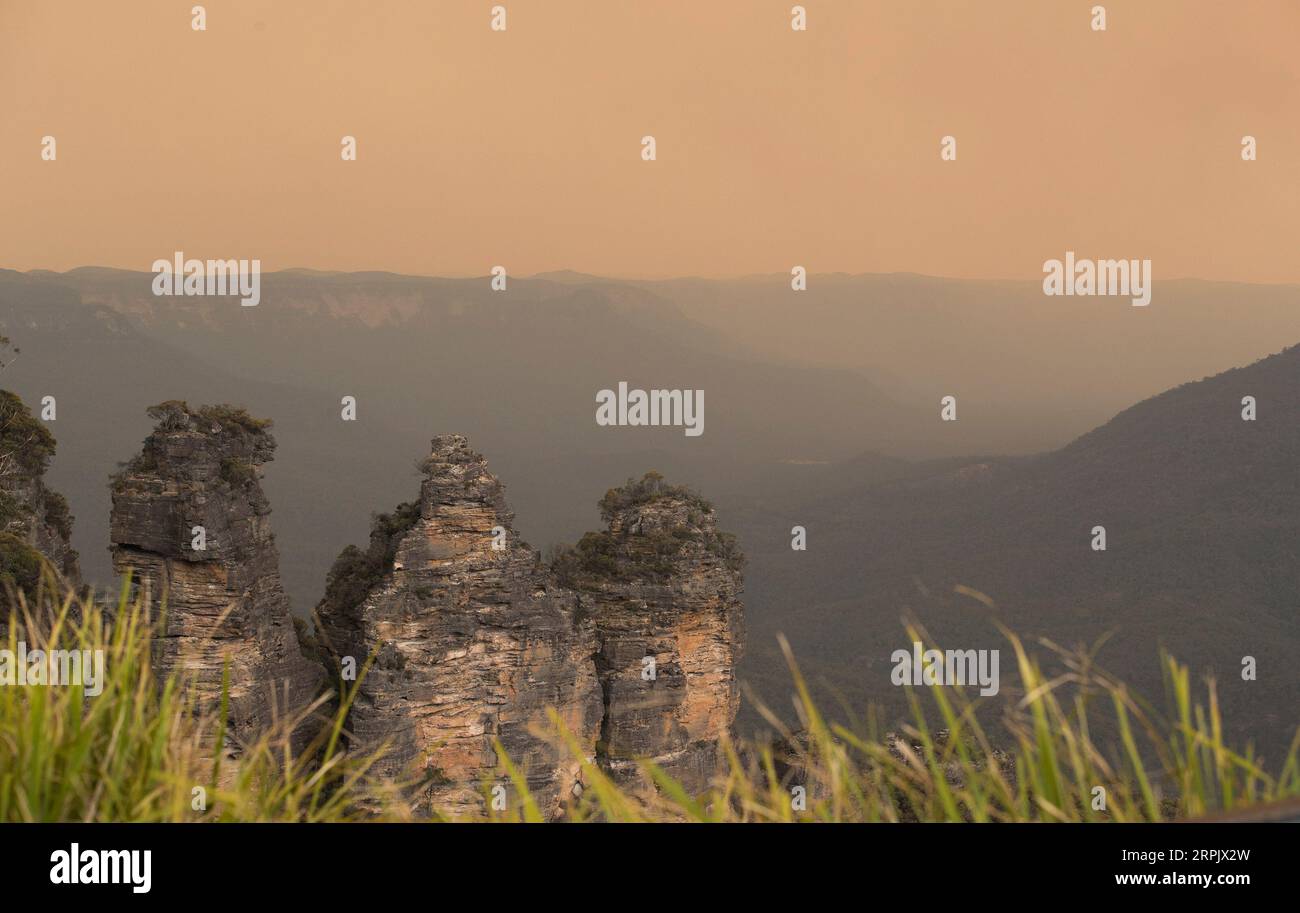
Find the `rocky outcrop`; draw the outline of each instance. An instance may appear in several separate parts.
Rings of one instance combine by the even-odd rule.
[[[732,537],[717,530],[713,506],[685,488],[667,485],[659,475],[653,473],[607,493],[600,505],[607,529],[585,535],[575,548],[561,552],[553,562],[559,578],[579,591],[580,606],[595,620],[598,647],[595,657],[604,706],[597,756],[602,766],[623,785],[646,785],[637,759],[650,759],[692,793],[704,790],[719,766],[719,739],[730,730],[740,703],[735,667],[743,645],[742,558]]]
[[[512,762],[526,774],[529,791],[545,816],[555,818],[580,785],[580,761],[554,739],[546,709],[554,707],[586,756],[593,756],[601,715],[600,691],[592,658],[595,648],[593,624],[579,616],[575,594],[557,586],[536,552],[518,538],[500,483],[461,435],[435,437],[417,500],[375,519],[369,549],[347,548],[330,571],[326,594],[317,611],[323,643],[339,663],[351,656],[358,667],[373,655],[373,664],[362,677],[349,721],[354,748],[368,751],[391,744],[376,772],[402,782],[418,774],[419,808],[457,817],[485,815],[484,784],[493,780],[505,786],[508,803],[516,792],[503,778],[494,743],[497,739]]]
[[[65,498],[45,485],[44,475],[55,450],[55,440],[46,426],[35,418],[17,395],[8,391],[0,391],[0,607],[8,608],[10,589],[33,594],[45,568],[53,568],[64,584],[76,586],[80,579],[77,554],[71,545],[72,519]]]
[[[230,663],[229,722],[236,742],[250,739],[287,712],[300,709],[316,696],[325,678],[322,668],[302,656],[279,575],[279,559],[269,521],[270,508],[259,482],[260,466],[271,459],[276,443],[267,430],[270,423],[252,418],[245,411],[224,406],[194,408],[172,400],[148,410],[158,424],[139,453],[113,478],[110,539],[115,572],[128,573],[150,604],[154,618],[164,615],[166,624],[155,639],[156,671],[162,676],[182,671],[195,686],[200,712],[214,709],[220,700],[225,664]],[[298,731],[299,746],[309,733]]]
[[[557,552],[549,567],[518,537],[499,482],[461,435],[435,437],[418,500],[375,518],[368,549],[347,548],[335,563],[316,616],[335,671],[370,660],[348,719],[354,748],[368,752],[390,744],[377,772],[409,785],[417,778],[422,807],[459,817],[485,814],[484,783],[504,779],[494,740],[527,775],[528,788],[545,816],[558,817],[580,786],[580,764],[572,751],[557,743],[545,711],[554,707],[582,751],[625,786],[648,787],[637,760],[651,759],[692,792],[705,789],[719,765],[719,741],[732,725],[740,701],[734,668],[742,645],[741,558],[731,537],[717,531],[712,506],[688,490],[664,484],[655,473],[608,493],[600,504],[607,528]]]

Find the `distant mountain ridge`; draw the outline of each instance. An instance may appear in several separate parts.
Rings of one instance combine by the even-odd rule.
[[[282,465],[294,465],[293,473],[270,471],[266,490],[282,508],[279,530],[296,548],[283,554],[282,578],[300,612],[316,602],[324,569],[343,545],[365,535],[371,505],[396,501],[411,470],[408,454],[422,446],[421,427],[460,427],[493,454],[510,478],[528,537],[543,543],[575,538],[585,527],[592,475],[609,487],[652,466],[703,488],[762,473],[777,460],[791,457],[824,460],[861,450],[884,429],[929,424],[915,412],[883,396],[860,374],[785,366],[755,358],[681,316],[670,304],[644,291],[512,281],[508,293],[493,293],[484,280],[415,280],[406,277],[265,275],[260,306],[243,309],[233,298],[153,297],[148,273],[94,270],[44,276],[0,271],[0,330],[20,341],[24,354],[6,370],[6,381],[26,397],[57,396],[61,455],[50,471],[82,517],[107,515],[105,480],[119,454],[133,452],[148,431],[138,405],[176,398],[237,403],[258,414],[276,415]],[[707,433],[687,440],[678,428],[600,428],[594,421],[596,393],[623,380],[645,387],[705,389]],[[89,580],[108,580],[107,542],[95,535],[78,542]],[[358,422],[340,422],[340,400],[345,394],[358,398]],[[849,426],[838,417],[849,413],[866,419],[866,427]],[[792,390],[822,405],[809,411]]]
[[[937,637],[971,647],[1005,647],[978,601],[951,592],[958,583],[989,594],[1000,618],[1022,632],[1074,643],[1117,629],[1099,660],[1158,698],[1155,651],[1163,642],[1198,672],[1214,669],[1243,726],[1282,731],[1277,715],[1299,695],[1286,650],[1296,651],[1295,471],[1296,349],[1257,360],[1300,334],[1296,287],[1158,281],[1151,308],[1043,299],[1033,283],[968,283],[924,277],[812,275],[808,293],[791,293],[785,277],[627,282],[571,275],[509,280],[508,292],[492,293],[486,279],[426,279],[383,274],[267,273],[260,306],[241,309],[233,299],[155,298],[148,273],[90,269],[61,274],[0,272],[0,330],[23,347],[4,379],[29,402],[57,395],[59,454],[48,475],[81,520],[73,536],[88,581],[108,579],[107,540],[87,535],[108,512],[107,475],[148,433],[139,405],[174,398],[235,403],[277,419],[279,458],[264,483],[277,508],[284,585],[299,614],[317,602],[325,569],[346,543],[364,539],[374,505],[396,503],[410,492],[411,460],[429,427],[463,428],[509,480],[523,535],[539,545],[574,540],[587,528],[591,493],[652,468],[710,494],[751,560],[747,583],[751,649],[740,670],[783,710],[789,678],[773,651],[775,632],[787,633],[808,670],[855,700],[897,701],[886,670],[906,612],[919,616]],[[706,390],[707,432],[694,441],[669,428],[598,428],[593,420],[595,391],[619,382]],[[1234,666],[1247,653],[1259,659],[1260,679],[1250,691]],[[958,422],[939,421],[939,395],[958,397]],[[1250,394],[1260,403],[1257,422],[1240,422],[1240,398]],[[340,422],[342,395],[358,397],[360,421]],[[1089,530],[1107,526],[1108,552],[1090,552]],[[809,551],[790,550],[790,528],[807,526]]]
[[[1300,700],[1300,558],[1300,345],[1252,364],[1167,391],[1133,406],[1060,450],[1029,458],[986,460],[917,477],[894,479],[784,509],[779,516],[741,517],[737,524],[751,556],[751,620],[755,652],[768,646],[776,629],[788,633],[798,655],[823,656],[831,683],[853,697],[897,705],[898,696],[888,683],[888,649],[902,638],[901,615],[919,618],[939,643],[996,649],[1002,639],[990,622],[996,619],[1023,635],[1047,637],[1061,645],[1089,644],[1112,633],[1097,661],[1152,697],[1163,693],[1155,657],[1164,646],[1196,673],[1214,673],[1226,714],[1245,721],[1243,734],[1267,743],[1292,731]],[[785,532],[793,522],[808,527],[809,551],[792,553]],[[1263,671],[1256,682],[1241,680],[1242,661],[1250,655]],[[995,610],[955,590],[958,585],[988,595]],[[1258,418],[1244,422],[1242,398],[1255,397]],[[1090,547],[1096,525],[1106,529],[1106,551]],[[777,665],[770,649],[759,665]]]

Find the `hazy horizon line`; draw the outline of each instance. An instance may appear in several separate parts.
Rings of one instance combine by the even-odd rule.
[[[546,279],[562,276],[572,276],[587,280],[630,283],[703,282],[738,282],[779,278],[784,281],[790,277],[787,272],[753,273],[710,276],[695,274],[652,276],[620,276],[591,273],[566,267],[518,275],[507,274],[513,279],[525,280]],[[262,270],[261,275],[296,273],[314,274],[322,276],[351,276],[374,275],[406,279],[447,280],[451,281],[490,280],[492,274],[433,274],[404,272],[381,268],[361,269],[324,269],[316,267],[290,266],[271,270]],[[881,272],[853,272],[842,270],[816,271],[809,270],[807,275],[837,278],[868,278],[905,277],[972,284],[1041,283],[1041,279],[1020,277],[969,278],[904,270]],[[97,271],[154,275],[152,270],[93,264],[87,264],[62,270],[40,268],[20,269],[0,266],[0,272],[12,272],[21,275],[39,274],[65,276],[80,271]],[[1297,287],[1300,282],[1262,282],[1183,275],[1166,278],[1152,278],[1155,283],[1183,282],[1264,287]]]

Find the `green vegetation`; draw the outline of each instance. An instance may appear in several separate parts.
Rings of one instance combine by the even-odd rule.
[[[259,419],[252,416],[243,408],[223,404],[200,407],[196,414],[205,421],[216,423],[226,430],[236,430],[251,434],[259,434],[270,430],[273,426],[272,419]]]
[[[313,628],[307,620],[295,614],[292,618],[297,642],[302,653],[308,659],[327,668],[332,668],[331,662],[326,651],[317,637]]]
[[[0,475],[11,476],[28,479],[40,476],[45,472],[56,448],[55,440],[45,425],[36,419],[18,395],[6,390],[0,390]]]
[[[31,599],[40,583],[45,560],[42,555],[21,538],[11,533],[0,532],[0,604],[8,605],[11,600],[10,593],[20,593]]]
[[[729,569],[738,572],[743,569],[746,559],[738,544],[736,537],[730,533],[718,532],[707,538],[705,544],[710,553],[721,559]]]
[[[1169,658],[1163,663],[1173,699],[1174,716],[1162,724],[1119,684],[1094,671],[1080,672],[1118,719],[1123,737],[1113,756],[1090,741],[1086,699],[1058,700],[1062,682],[1045,680],[1019,640],[1008,634],[1028,698],[1012,710],[1016,745],[1002,753],[990,745],[960,689],[932,691],[942,730],[933,729],[914,696],[914,723],[897,737],[875,739],[828,722],[818,712],[792,659],[790,664],[806,731],[784,734],[785,756],[766,746],[724,745],[727,764],[712,790],[690,797],[652,764],[644,768],[659,790],[637,796],[620,789],[584,757],[581,748],[553,715],[554,736],[580,759],[588,789],[567,811],[579,820],[1143,821],[1192,816],[1300,794],[1296,741],[1278,776],[1270,776],[1249,756],[1224,746],[1213,682],[1207,685],[1208,704],[1194,702],[1187,669]],[[104,649],[110,670],[102,695],[87,699],[81,687],[0,687],[0,821],[102,820],[309,821],[407,817],[391,786],[373,782],[367,772],[379,755],[346,758],[338,752],[339,734],[354,692],[346,694],[307,752],[286,763],[287,734],[306,717],[302,714],[244,748],[239,760],[223,764],[204,749],[225,735],[222,718],[194,715],[182,680],[154,681],[148,660],[150,635],[145,606],[127,601],[125,589],[112,621],[92,602],[69,595],[42,628],[24,614],[9,619],[8,647],[20,636],[42,648]],[[508,819],[538,817],[516,765],[498,749],[502,775],[514,780],[522,795]],[[807,788],[807,809],[797,812],[789,799],[792,782]],[[208,791],[205,809],[192,808],[194,784]],[[1106,789],[1106,810],[1093,807],[1098,786]],[[1149,752],[1161,760],[1154,769],[1142,760]]]
[[[693,796],[650,762],[640,764],[655,790],[633,794],[617,785],[583,755],[582,748],[552,711],[551,726],[581,764],[585,793],[566,810],[570,819],[606,821],[785,822],[1144,822],[1190,818],[1300,796],[1300,730],[1276,775],[1266,772],[1248,750],[1239,753],[1224,743],[1214,683],[1207,681],[1204,703],[1194,697],[1187,668],[1166,656],[1161,662],[1171,694],[1173,717],[1163,720],[1122,684],[1091,668],[1086,658],[1076,656],[1073,677],[1048,680],[1017,637],[1007,633],[1027,698],[1007,706],[1015,742],[1004,751],[991,744],[962,689],[928,689],[935,705],[928,716],[915,692],[910,693],[914,721],[899,732],[874,735],[829,722],[818,710],[783,637],[781,643],[794,683],[803,730],[791,733],[765,708],[758,708],[784,736],[776,747],[724,742],[725,767],[709,790]],[[1116,716],[1122,737],[1118,745],[1104,747],[1091,740],[1089,718],[1092,698]],[[536,820],[526,800],[502,819]],[[795,784],[806,788],[806,809],[795,809],[791,789]],[[520,785],[513,766],[498,748],[502,771]],[[1099,789],[1104,790],[1105,808],[1098,808]]]
[[[186,430],[189,426],[192,413],[186,401],[176,400],[168,400],[146,409],[146,414],[155,421],[157,429],[161,431],[177,431]]]
[[[325,714],[326,696],[244,746],[237,759],[214,758],[210,747],[230,740],[222,714],[196,715],[184,679],[155,680],[150,661],[150,629],[147,606],[127,599],[126,589],[111,616],[89,600],[72,595],[40,612],[21,611],[10,617],[6,647],[12,651],[20,638],[32,649],[104,650],[106,671],[102,693],[90,698],[81,686],[0,686],[0,821],[343,821],[359,819],[362,804],[394,805],[391,789],[370,783],[365,776],[377,756],[343,755],[339,749],[343,721],[355,691],[344,694],[334,715]],[[311,717],[319,722],[317,735],[304,752],[291,759],[290,734]],[[196,787],[204,790],[203,808],[195,808]]]
[[[223,404],[202,406],[194,410],[184,400],[169,400],[148,408],[145,413],[157,423],[158,430],[165,431],[188,430],[192,419],[199,419],[202,423],[218,425],[223,431],[233,431],[248,434],[259,434],[268,431],[273,425],[272,420],[254,418],[244,408]]]
[[[46,523],[57,531],[65,539],[69,539],[71,535],[73,518],[70,513],[68,502],[64,496],[49,489],[43,489],[43,509]]]
[[[222,459],[220,470],[220,475],[223,480],[235,487],[243,487],[257,480],[257,472],[253,465],[243,460],[232,457]]]
[[[660,473],[652,470],[645,473],[641,480],[629,478],[624,486],[609,489],[599,502],[601,518],[608,523],[626,509],[650,503],[665,498],[674,498],[684,501],[702,513],[710,513],[714,510],[711,503],[687,487],[667,484]]]
[[[0,490],[0,530],[7,528],[10,524],[17,520],[23,519],[27,512],[21,502],[7,492]]]
[[[418,502],[404,502],[396,507],[392,513],[373,515],[369,547],[364,551],[350,544],[338,556],[327,575],[326,589],[322,602],[322,609],[329,613],[338,612],[349,614],[362,603],[368,593],[391,572],[397,549],[403,536],[416,524],[420,517],[420,506]]]
[[[146,413],[155,423],[156,432],[194,431],[207,434],[215,427],[219,433],[228,434],[242,440],[244,456],[229,456],[222,459],[220,466],[220,479],[235,487],[244,487],[257,480],[255,463],[268,457],[275,444],[268,433],[273,424],[271,420],[254,418],[245,409],[223,404],[191,408],[184,400],[169,400],[147,408]],[[155,438],[147,439],[141,452],[127,462],[119,464],[117,471],[110,476],[110,488],[119,491],[129,475],[154,473],[159,467],[158,457],[160,449]]]
[[[650,470],[640,480],[629,479],[624,486],[608,490],[598,504],[602,518],[608,525],[625,516],[629,510],[669,498],[687,505],[686,522],[676,524],[665,530],[633,531],[621,527],[617,532],[605,531],[587,532],[574,547],[562,544],[553,548],[548,556],[549,565],[561,584],[573,588],[594,588],[605,582],[658,581],[665,579],[677,570],[674,560],[682,555],[689,543],[698,543],[736,572],[743,567],[744,559],[734,536],[702,526],[714,509],[709,502],[687,487],[666,484],[659,473]]]
[[[671,807],[691,820],[821,821],[1131,822],[1185,818],[1300,795],[1300,729],[1277,776],[1268,775],[1248,751],[1237,752],[1224,743],[1214,682],[1206,682],[1206,703],[1195,701],[1187,668],[1166,655],[1160,662],[1170,689],[1173,716],[1164,720],[1122,684],[1091,666],[1089,656],[1068,656],[1071,674],[1048,680],[1019,639],[1007,631],[1025,698],[1005,707],[1013,744],[996,748],[976,718],[976,704],[959,688],[926,688],[935,705],[928,715],[917,692],[908,689],[913,721],[896,733],[860,732],[827,720],[819,711],[783,637],[780,643],[794,680],[802,732],[791,733],[765,708],[758,708],[783,735],[781,752],[769,747],[742,761],[746,751],[727,748],[730,770],[709,797],[691,802],[673,794],[660,773],[649,769]],[[1118,722],[1119,744],[1104,747],[1093,741],[1091,722],[1108,711]],[[794,812],[788,797],[792,782],[807,787],[807,812]],[[1098,788],[1104,790],[1105,809],[1098,808]],[[909,629],[909,639],[924,640],[923,635]]]
[[[1025,698],[1007,703],[1013,742],[1000,750],[989,743],[961,689],[926,689],[934,703],[928,714],[913,692],[913,722],[895,734],[874,735],[829,722],[818,711],[784,641],[804,729],[785,733],[778,747],[723,742],[724,767],[708,791],[692,796],[650,763],[642,768],[658,789],[634,793],[611,782],[552,712],[550,732],[582,766],[585,791],[565,812],[573,820],[810,821],[1149,821],[1196,816],[1300,795],[1300,732],[1282,765],[1270,774],[1250,754],[1225,745],[1213,681],[1195,695],[1187,668],[1166,657],[1162,665],[1170,691],[1172,715],[1163,719],[1118,682],[1080,662],[1071,681],[1047,680],[1020,641],[1008,633]],[[343,694],[335,713],[322,713],[326,698],[243,747],[238,759],[214,758],[209,747],[228,736],[220,713],[196,715],[183,679],[155,680],[149,660],[151,632],[146,606],[128,599],[126,589],[111,615],[86,598],[73,595],[39,613],[20,610],[9,618],[7,645],[106,651],[104,693],[88,698],[80,686],[0,688],[0,821],[337,821],[409,818],[396,787],[369,774],[382,752],[340,754],[341,732],[356,686]],[[534,820],[540,815],[518,767],[498,746],[499,776],[515,783],[511,808],[497,820]],[[320,730],[307,751],[288,761],[289,732],[315,714]],[[1122,736],[1114,746],[1095,744],[1089,719],[1099,712],[1115,716]],[[793,808],[791,785],[806,787],[807,809]],[[195,785],[207,791],[205,808],[193,807]],[[1106,809],[1096,809],[1097,787],[1105,789]]]
[[[668,533],[655,533],[636,538],[635,548],[629,548],[629,537],[619,537],[606,531],[585,533],[576,546],[559,545],[551,552],[551,567],[561,585],[573,588],[593,588],[604,582],[629,582],[639,580],[664,580],[674,572],[673,557],[680,553],[689,531],[683,530],[684,535],[676,535],[678,530]]]
[[[73,520],[66,499],[59,494],[43,487],[40,481],[55,453],[56,441],[44,424],[36,419],[18,396],[10,391],[0,390],[0,550],[0,604],[7,605],[17,593],[33,599],[42,580],[45,558],[26,541],[34,528],[42,521],[66,539],[70,538]],[[0,348],[8,341],[0,336]]]

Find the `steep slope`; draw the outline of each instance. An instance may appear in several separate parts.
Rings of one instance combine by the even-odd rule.
[[[201,712],[219,706],[225,671],[229,665],[229,717],[236,739],[245,740],[268,728],[275,718],[301,709],[317,695],[324,678],[322,670],[302,656],[279,577],[277,549],[269,525],[270,506],[259,484],[260,467],[272,458],[275,442],[266,429],[269,424],[231,407],[192,408],[173,400],[148,410],[158,424],[140,451],[112,480],[111,534],[113,566],[119,574],[131,573],[134,585],[148,597],[155,619],[165,609],[166,629],[155,642],[157,670],[162,677],[180,670],[193,680]],[[311,734],[303,726],[299,741]]]
[[[606,529],[583,536],[576,548],[559,552],[552,563],[562,580],[580,591],[580,606],[595,620],[597,643],[596,663],[605,707],[596,757],[616,781],[650,786],[640,771],[639,759],[649,759],[693,793],[706,789],[721,760],[719,739],[730,732],[741,699],[735,671],[744,643],[741,567],[744,561],[732,537],[718,531],[713,506],[685,488],[667,485],[656,472],[609,491],[599,504]]]
[[[765,643],[778,628],[788,633],[798,654],[818,657],[828,678],[858,705],[869,698],[900,712],[902,696],[889,684],[890,651],[903,644],[901,615],[917,616],[941,645],[964,649],[1005,647],[991,621],[1071,647],[1111,634],[1097,661],[1158,700],[1163,692],[1156,655],[1162,646],[1201,674],[1215,674],[1226,717],[1240,734],[1275,748],[1290,735],[1300,704],[1300,677],[1292,659],[1300,649],[1300,478],[1300,346],[1253,364],[1174,389],[1127,410],[1059,451],[1023,460],[985,460],[930,475],[879,484],[855,495],[810,503],[743,525],[754,560],[751,612],[756,642]],[[769,649],[749,669],[764,682],[774,705],[783,707],[780,663]],[[808,551],[791,551],[788,529],[793,522],[808,526]],[[960,584],[993,598],[994,610],[953,590]],[[1244,681],[1240,672],[1246,656],[1256,658],[1258,680]],[[1249,395],[1257,401],[1257,420],[1244,421],[1242,400]],[[1106,527],[1106,551],[1091,548],[1096,525]]]
[[[1259,359],[1289,340],[1300,339],[1300,285],[1268,285],[1166,278],[1157,263],[1153,299],[1148,307],[1134,309],[1126,298],[1044,297],[1039,275],[1021,281],[968,281],[912,274],[813,274],[805,292],[792,293],[788,273],[732,280],[676,279],[641,284],[674,303],[689,318],[765,356],[866,372],[893,398],[930,407],[942,395],[957,395],[970,421],[947,426],[927,440],[926,455],[1037,451],[1058,447],[1130,405],[1192,378],[1210,375]]]
[[[579,765],[565,748],[538,731],[551,729],[546,708],[553,707],[589,757],[593,752],[600,719],[600,696],[591,657],[595,650],[591,623],[580,621],[574,596],[556,586],[540,565],[540,557],[516,534],[501,484],[459,434],[434,438],[418,500],[376,520],[368,553],[349,546],[331,569],[326,594],[317,611],[324,642],[341,669],[347,656],[359,667],[374,655],[349,718],[354,742],[362,751],[393,744],[377,772],[402,780],[415,768],[423,771],[421,802],[459,817],[485,815],[482,781],[499,779],[494,739],[526,774],[529,790],[546,816],[555,818],[580,782]]]
[[[71,543],[73,517],[63,496],[46,485],[45,474],[56,447],[54,438],[45,425],[37,420],[18,396],[8,390],[0,390],[0,605],[8,608],[11,589],[34,593],[42,572],[42,556],[60,577],[74,585],[80,581],[78,556]]]
[[[244,309],[234,299],[153,296],[151,273],[81,269],[42,280],[75,290],[85,305],[107,308],[146,336],[239,374],[281,384],[319,386],[358,396],[369,414],[395,424],[409,414],[434,414],[441,423],[466,430],[494,453],[513,440],[526,439],[531,449],[575,447],[597,454],[650,445],[717,458],[750,452],[772,457],[845,455],[881,442],[874,429],[889,429],[894,436],[911,425],[910,412],[886,396],[863,373],[789,366],[771,358],[758,358],[723,335],[686,318],[668,297],[626,283],[610,281],[580,285],[511,277],[506,292],[493,292],[487,278],[445,279],[374,273],[326,274],[295,270],[262,274],[262,302]],[[595,392],[624,380],[635,386],[704,389],[709,399],[705,435],[687,440],[678,428],[599,428],[593,420]],[[795,394],[820,401],[820,410],[803,409]],[[836,416],[860,415],[869,425],[847,425]],[[456,399],[433,395],[449,387],[464,391]]]
[[[424,448],[429,426],[462,429],[509,480],[522,534],[539,545],[573,540],[587,528],[590,496],[652,465],[722,500],[725,491],[777,490],[783,485],[780,460],[828,460],[869,449],[911,422],[931,426],[930,416],[893,403],[858,373],[792,367],[753,357],[678,313],[670,299],[608,280],[592,287],[511,278],[509,292],[492,293],[486,279],[430,279],[379,274],[266,273],[261,304],[250,309],[224,298],[153,297],[148,273],[86,269],[64,274],[21,274],[0,270],[0,329],[21,342],[24,355],[5,370],[6,383],[31,401],[48,392],[60,398],[60,456],[50,475],[80,518],[104,517],[110,505],[101,478],[113,468],[112,453],[129,452],[149,430],[138,407],[170,398],[240,403],[259,415],[275,415],[278,459],[296,471],[271,474],[264,484],[276,507],[285,587],[301,615],[318,601],[330,562],[348,542],[365,538],[370,510],[408,498],[410,454]],[[706,432],[688,439],[678,427],[598,427],[594,420],[596,391],[625,379],[636,385],[705,390]],[[82,522],[74,532],[88,580],[112,588],[103,522]],[[340,398],[348,394],[358,399],[358,421],[340,421]]]
[[[375,518],[368,549],[346,548],[330,572],[326,595],[318,607],[319,635],[336,674],[374,659],[361,681],[349,721],[352,743],[361,752],[392,745],[379,771],[406,784],[416,779],[417,807],[466,818],[485,815],[484,782],[514,790],[502,774],[494,742],[525,772],[530,791],[545,816],[555,818],[582,789],[580,766],[555,738],[547,708],[554,708],[582,751],[621,782],[653,788],[639,776],[637,760],[649,757],[691,790],[702,790],[718,768],[720,739],[729,731],[740,701],[734,667],[743,644],[740,557],[731,538],[717,531],[711,505],[684,489],[665,485],[656,474],[607,493],[600,506],[608,528],[585,536],[575,549],[559,549],[549,568],[517,534],[499,482],[461,435],[435,437],[418,500]]]
[[[383,422],[363,405],[362,421],[344,426],[339,419],[339,395],[324,376],[316,386],[283,385],[236,374],[229,359],[208,361],[143,333],[127,319],[106,306],[81,303],[75,289],[50,281],[40,282],[0,271],[0,328],[21,345],[21,356],[10,360],[4,371],[5,384],[34,404],[47,393],[58,398],[58,421],[49,426],[59,437],[59,449],[45,479],[68,499],[71,513],[80,518],[73,531],[73,545],[79,550],[81,570],[87,582],[115,593],[107,520],[112,504],[104,478],[117,467],[121,455],[134,452],[153,427],[140,405],[169,399],[240,403],[254,414],[276,416],[277,459],[295,471],[272,473],[260,482],[277,509],[276,526],[281,542],[281,574],[296,611],[305,616],[320,596],[326,570],[341,548],[367,530],[369,512],[375,503],[392,503],[403,495],[411,460],[404,455],[428,443],[423,433]]]

